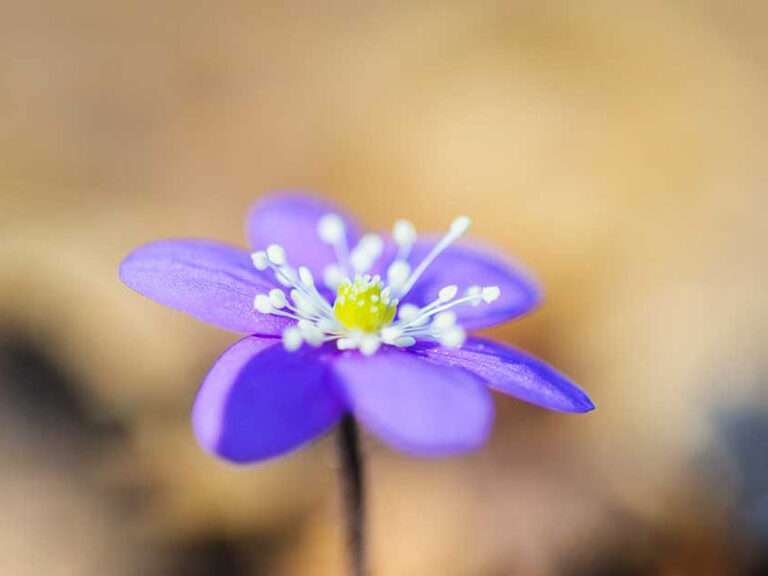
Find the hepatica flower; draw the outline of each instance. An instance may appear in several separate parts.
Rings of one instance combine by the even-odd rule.
[[[124,260],[119,271],[122,281],[138,293],[227,330],[246,334],[217,360],[202,384],[193,408],[193,428],[204,449],[231,462],[251,463],[286,453],[325,433],[348,414],[390,446],[414,455],[439,456],[475,449],[486,440],[494,416],[489,388],[551,410],[585,413],[594,407],[587,395],[563,375],[534,357],[513,348],[467,335],[467,330],[487,327],[525,314],[539,302],[539,290],[531,277],[520,268],[485,248],[457,242],[471,225],[468,217],[455,218],[442,238],[419,237],[410,221],[395,222],[391,235],[362,234],[352,220],[324,201],[299,195],[279,195],[262,200],[250,212],[246,228],[252,252],[209,240],[162,240],[138,248]]]

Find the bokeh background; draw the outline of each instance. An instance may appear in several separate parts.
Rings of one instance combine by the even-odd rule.
[[[220,2],[182,1],[0,0],[0,573],[6,575],[335,575],[343,573],[343,550],[332,438],[270,464],[243,469],[216,462],[197,449],[187,420],[194,394],[209,365],[234,337],[143,299],[118,283],[119,260],[139,243],[163,237],[198,236],[243,243],[243,216],[250,203],[269,190],[310,189],[341,203],[373,229],[406,215],[422,229],[442,230],[456,213],[472,215],[475,235],[503,246],[533,269],[546,287],[546,304],[528,317],[489,333],[530,350],[571,374],[596,400],[599,410],[583,417],[554,414],[500,397],[494,436],[484,450],[466,457],[434,461],[410,459],[367,439],[373,575],[755,575],[768,573],[768,300],[765,251],[768,217],[768,5],[758,0],[606,1]]]

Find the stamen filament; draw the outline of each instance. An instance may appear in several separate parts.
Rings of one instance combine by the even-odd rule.
[[[429,266],[447,247],[464,234],[472,222],[465,215],[457,218],[453,221],[447,234],[434,246],[430,252],[421,262],[413,272],[403,286],[399,291],[399,297],[401,298],[407,294],[422,274]]]
[[[448,285],[440,289],[435,300],[422,307],[400,302],[439,255],[466,231],[471,222],[465,217],[456,218],[445,235],[439,240],[413,271],[408,260],[416,240],[416,230],[410,222],[402,220],[395,224],[392,237],[397,246],[397,255],[386,271],[388,283],[384,284],[379,276],[366,273],[382,253],[383,242],[380,236],[373,234],[364,235],[350,251],[344,221],[337,214],[326,214],[318,223],[318,235],[323,242],[332,246],[338,262],[327,266],[323,271],[323,282],[337,292],[333,305],[319,292],[311,271],[303,265],[295,269],[289,265],[284,248],[276,243],[251,255],[255,269],[262,271],[270,270],[279,284],[266,294],[258,294],[254,299],[254,309],[258,312],[291,319],[297,323],[283,329],[283,346],[290,351],[297,350],[304,344],[316,347],[334,341],[339,350],[357,350],[364,355],[372,355],[383,345],[405,348],[414,345],[418,339],[438,340],[444,346],[459,347],[465,342],[466,332],[456,322],[456,314],[450,310],[462,304],[490,303],[499,297],[499,288],[495,286],[471,286],[457,299],[458,285]],[[354,280],[348,280],[354,270]]]

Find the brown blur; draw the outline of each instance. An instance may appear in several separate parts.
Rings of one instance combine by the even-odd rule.
[[[268,190],[313,189],[342,204],[372,228],[406,215],[421,229],[441,230],[458,212],[473,216],[474,235],[499,244],[534,270],[546,288],[546,302],[535,314],[490,332],[560,366],[590,392],[599,410],[584,416],[556,415],[498,396],[495,433],[484,451],[443,461],[413,460],[366,439],[373,576],[406,575],[486,576],[697,575],[763,574],[768,556],[768,400],[766,255],[768,163],[768,8],[761,1],[538,2],[197,2],[0,0],[0,567],[0,575],[342,575],[343,549],[332,440],[326,439],[287,458],[247,469],[230,467],[200,452],[187,418],[197,386],[217,354],[235,338],[140,297],[118,283],[119,259],[140,243],[163,237],[208,237],[244,244],[242,219],[249,204]]]

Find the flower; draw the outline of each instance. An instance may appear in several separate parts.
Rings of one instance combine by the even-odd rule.
[[[470,225],[468,217],[456,218],[443,238],[421,239],[409,221],[396,221],[391,237],[360,233],[356,224],[325,201],[297,194],[268,196],[251,209],[246,229],[253,252],[207,240],[184,239],[153,242],[135,250],[121,264],[120,277],[126,285],[149,298],[230,331],[248,334],[220,356],[204,380],[193,407],[193,431],[204,450],[235,463],[252,463],[289,452],[324,433],[349,412],[384,443],[413,455],[440,456],[478,448],[486,439],[494,416],[489,388],[545,408],[565,412],[585,412],[595,408],[586,394],[566,377],[533,356],[504,345],[466,335],[465,330],[486,327],[521,315],[536,306],[541,295],[534,281],[523,270],[485,248],[455,243]]]

